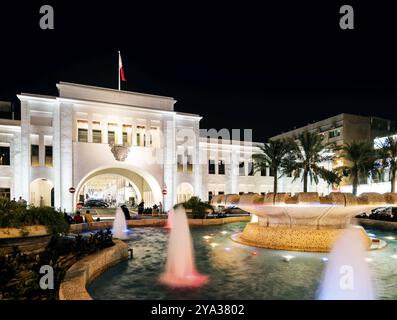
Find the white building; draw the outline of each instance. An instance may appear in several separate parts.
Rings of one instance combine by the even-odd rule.
[[[176,100],[172,98],[61,82],[57,86],[59,93],[57,97],[21,93],[18,97],[21,102],[21,120],[0,120],[0,196],[12,198],[22,197],[35,206],[49,205],[69,211],[74,210],[78,202],[98,198],[118,204],[133,200],[137,203],[144,199],[146,207],[162,201],[166,209],[195,195],[205,200],[218,193],[266,192],[273,191],[273,177],[271,171],[253,173],[251,155],[259,150],[249,138],[243,141],[224,130],[218,132],[214,130],[204,131],[199,127],[201,116],[194,114],[189,114],[173,111]],[[282,177],[279,181],[279,192],[302,192],[302,184],[299,178],[293,183],[291,177]],[[308,190],[326,194],[331,190],[324,182],[317,185],[310,185]],[[69,192],[71,187],[75,188],[75,193]]]

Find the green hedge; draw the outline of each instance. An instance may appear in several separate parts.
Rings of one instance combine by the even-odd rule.
[[[193,196],[195,197],[192,197],[187,201],[181,204],[185,209],[190,209],[192,210],[193,218],[200,219],[205,219],[206,217],[206,210],[209,209],[213,210],[212,206],[207,202],[203,202],[199,197]]]
[[[65,233],[69,230],[69,226],[64,218],[63,214],[50,207],[26,207],[20,204],[6,200],[0,198],[0,228],[21,228],[33,225],[45,225],[51,234]]]

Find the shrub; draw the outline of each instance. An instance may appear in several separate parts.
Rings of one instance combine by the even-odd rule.
[[[207,202],[203,202],[199,197],[191,197],[189,200],[183,203],[182,204],[185,209],[191,209],[193,214],[193,218],[201,219],[205,219],[206,217],[206,210],[210,209],[213,210],[212,206]]]
[[[114,245],[111,231],[100,231],[87,237],[83,237],[79,235],[73,238],[67,237],[53,237],[45,251],[38,254],[25,254],[20,252],[18,248],[14,248],[14,252],[5,256],[0,256],[0,300],[4,300],[19,299],[17,300],[34,299],[57,299],[60,284],[67,270],[78,260],[88,255]],[[54,271],[54,290],[42,290],[39,285],[41,275],[39,271],[42,265],[49,265],[53,267]]]
[[[0,228],[22,228],[32,225],[45,225],[51,234],[64,233],[68,231],[69,227],[62,213],[50,207],[27,207],[15,202],[12,202],[4,199],[0,199]]]

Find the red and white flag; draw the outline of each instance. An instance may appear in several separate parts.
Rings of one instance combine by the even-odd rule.
[[[119,54],[119,71],[121,78],[122,81],[126,81],[126,80],[123,67],[122,63],[121,54],[120,56],[120,51],[118,52]]]

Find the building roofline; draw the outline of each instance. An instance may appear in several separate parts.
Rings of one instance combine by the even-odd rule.
[[[349,113],[344,112],[336,114],[336,115],[321,119],[317,121],[298,127],[275,135],[269,138],[272,139],[273,139],[286,134],[290,134],[295,131],[301,130],[311,125],[328,120],[332,119],[333,118],[341,117],[343,118],[346,116],[358,117],[370,119],[373,118],[377,118],[386,120],[390,120],[381,117],[373,116],[367,116],[350,113]]]
[[[22,100],[27,98],[31,98],[39,100],[56,100],[57,98],[56,96],[52,96],[46,95],[36,94],[20,92],[22,93],[18,94],[17,95],[18,99]]]
[[[107,91],[115,93],[120,93],[136,95],[153,98],[160,99],[164,99],[173,101],[177,102],[176,101],[173,97],[157,95],[143,93],[131,91],[117,90],[117,89],[101,87],[89,85],[80,84],[68,82],[60,81],[60,82],[56,84],[56,85],[59,91],[59,85],[66,85],[81,88],[93,89]]]

